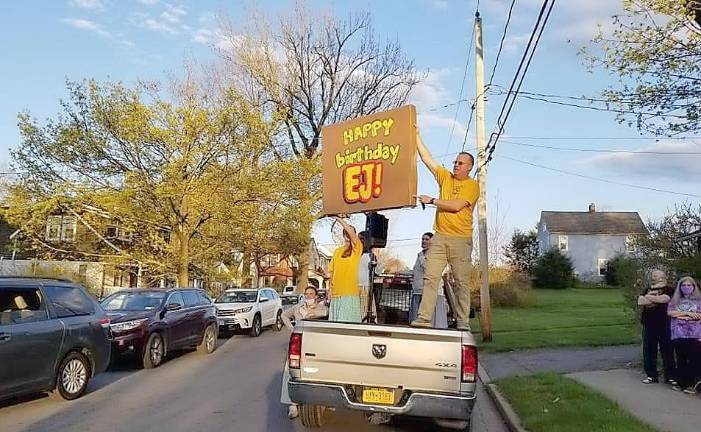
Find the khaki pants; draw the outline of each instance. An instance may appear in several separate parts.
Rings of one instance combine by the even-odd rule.
[[[456,302],[454,314],[458,324],[468,325],[469,321],[470,303],[470,295],[468,283],[469,274],[471,269],[472,238],[454,237],[436,233],[432,241],[426,260],[424,277],[423,294],[418,314],[419,320],[432,321],[437,299],[437,295],[441,280],[442,274],[447,264],[450,264],[456,284],[454,291],[456,298]]]

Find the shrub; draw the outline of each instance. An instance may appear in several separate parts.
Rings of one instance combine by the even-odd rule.
[[[606,283],[609,285],[621,287],[634,285],[639,278],[640,270],[640,264],[636,259],[620,255],[615,257],[608,262],[606,276]]]
[[[671,264],[676,272],[678,278],[684,276],[689,276],[693,277],[697,279],[701,279],[701,254],[692,257],[678,258]]]
[[[527,275],[509,268],[497,267],[489,268],[489,277],[490,299],[493,306],[498,307],[531,307],[536,303],[532,292],[531,280]],[[480,303],[480,277],[479,268],[476,264],[473,268],[470,274],[470,284],[471,300],[473,307],[478,307]]]
[[[539,257],[533,269],[535,285],[542,288],[563,289],[570,287],[574,280],[573,265],[570,258],[563,255],[558,249],[554,248]]]

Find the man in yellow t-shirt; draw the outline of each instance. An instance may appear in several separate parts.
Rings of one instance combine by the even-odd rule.
[[[468,279],[471,266],[473,209],[480,195],[479,184],[469,175],[474,165],[474,157],[466,152],[459,153],[453,163],[452,173],[436,162],[417,134],[417,144],[419,156],[438,182],[440,193],[438,198],[422,195],[417,197],[422,204],[436,205],[436,214],[434,226],[435,235],[426,258],[423,294],[417,318],[410,325],[418,327],[430,327],[433,316],[442,274],[447,264],[451,265],[456,284],[455,291],[456,303],[454,313],[456,317],[458,330],[470,330],[469,321],[470,297]]]

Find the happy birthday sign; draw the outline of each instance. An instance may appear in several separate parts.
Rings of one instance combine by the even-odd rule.
[[[326,215],[355,213],[411,206],[415,206],[416,182],[416,111],[412,104],[403,107],[327,126],[322,129],[322,159],[323,211]]]

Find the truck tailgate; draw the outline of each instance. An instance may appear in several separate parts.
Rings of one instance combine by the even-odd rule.
[[[295,332],[302,331],[302,342],[300,380],[311,382],[349,384],[377,387],[404,388],[409,390],[457,394],[461,388],[461,375],[462,345],[474,345],[474,340],[469,332],[437,329],[423,329],[400,326],[340,323],[323,321],[301,321]]]

